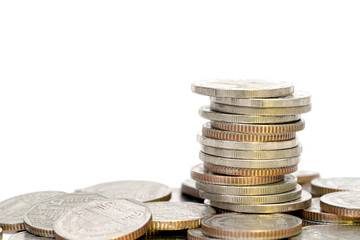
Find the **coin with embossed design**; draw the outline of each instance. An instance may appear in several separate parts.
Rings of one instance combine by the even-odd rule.
[[[360,192],[344,191],[346,192],[336,192],[327,194],[320,197],[320,206],[323,211],[334,214],[342,216],[351,217],[355,217],[360,218]]]
[[[316,226],[310,226],[304,227],[301,233],[297,236],[290,238],[292,240],[340,240],[338,239],[345,240],[351,240],[360,239],[360,228],[357,226],[332,225],[318,225]]]
[[[20,232],[13,235],[8,239],[11,240],[50,240],[54,238],[43,237],[37,236],[29,233],[25,231],[21,232]]]
[[[342,191],[360,191],[360,178],[340,177],[342,178],[318,178],[314,179],[311,181],[312,189],[312,193],[316,194],[317,195],[321,195],[333,192]]]

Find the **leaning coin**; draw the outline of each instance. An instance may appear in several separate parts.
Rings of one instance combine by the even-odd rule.
[[[316,178],[320,177],[320,174],[318,172],[309,170],[299,170],[293,174],[297,177],[298,181],[298,183],[301,184],[311,182],[311,180]]]
[[[266,215],[250,214],[228,213],[207,217],[202,222],[202,230],[207,236],[229,239],[281,239],[294,236],[300,233],[302,229],[302,222],[300,218],[285,214],[272,214]]]
[[[199,191],[196,187],[195,185],[195,181],[192,179],[187,179],[183,181],[181,187],[181,192],[186,195],[199,199],[203,200],[204,199],[200,196]]]
[[[308,239],[315,240],[339,240],[337,239],[346,240],[351,240],[360,239],[360,234],[359,227],[357,226],[332,225],[331,225],[320,225],[316,226],[312,226],[304,227],[301,234],[295,237],[289,239],[294,240],[310,240]]]
[[[155,182],[147,181],[117,181],[115,182],[109,182],[96,185],[86,188],[82,190],[83,192],[96,193],[100,194],[110,199],[119,199],[124,198],[133,199],[141,202],[168,201],[171,197],[171,188],[163,184]]]
[[[342,216],[351,217],[355,217],[360,218],[360,192],[354,192],[348,191],[350,192],[337,192],[331,193],[324,195],[320,198],[320,206],[323,211],[334,214]]]
[[[317,195],[322,195],[333,192],[342,191],[360,191],[360,178],[350,178],[344,177],[342,178],[317,178],[312,180],[311,182],[312,188],[312,192]]]
[[[192,240],[210,240],[219,239],[217,238],[213,238],[206,235],[205,235],[201,229],[202,228],[198,228],[196,229],[190,229],[186,232],[188,233],[187,235],[187,239]]]
[[[71,240],[75,239],[90,240],[108,239],[121,240],[129,240],[138,238],[144,234],[149,228],[151,221],[151,210],[144,204],[134,200],[124,199],[116,199],[114,200],[98,200],[86,203],[65,211],[54,223],[54,229],[57,240]]]
[[[46,237],[54,237],[54,232],[53,225],[54,221],[58,218],[60,214],[69,209],[91,201],[104,199],[106,198],[98,194],[74,193],[72,194],[66,194],[54,197],[43,201],[38,203],[27,211],[24,217],[24,222],[26,230],[31,233],[35,235]]]
[[[203,201],[203,199],[200,199],[192,197],[188,195],[183,194],[180,189],[176,188],[173,188],[172,191],[170,202],[197,202],[202,203]]]
[[[243,98],[260,98],[279,97],[291,95],[294,91],[294,87],[291,83],[280,81],[251,80],[250,79],[246,80],[242,79],[232,80],[222,80],[205,80],[195,81],[192,85],[192,92],[207,96],[220,97]]]
[[[6,200],[0,203],[0,227],[5,231],[16,231],[25,230],[23,218],[26,211],[30,208],[35,204],[41,201],[55,196],[64,194],[64,192],[54,191],[45,191],[41,192],[35,192],[17,196]]]
[[[8,239],[11,240],[50,240],[54,238],[41,237],[31,234],[25,231],[21,232],[15,234]]]

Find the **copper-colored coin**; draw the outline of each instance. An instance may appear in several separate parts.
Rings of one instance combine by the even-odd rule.
[[[229,176],[221,175],[213,173],[204,169],[203,165],[201,164],[194,166],[191,170],[191,175],[192,179],[199,182],[216,184],[223,185],[231,185],[235,186],[242,185],[258,185],[271,183],[278,182],[284,179],[284,176],[275,176],[253,177],[249,177]]]
[[[187,179],[183,181],[181,187],[181,192],[186,195],[188,195],[195,198],[199,199],[203,199],[200,195],[198,190],[195,185],[197,183],[192,179]]]
[[[311,180],[316,178],[320,177],[320,175],[319,173],[315,171],[305,170],[299,170],[293,174],[297,177],[298,181],[298,183],[301,184],[311,182]]]
[[[204,164],[204,168],[209,171],[220,174],[236,176],[250,177],[271,176],[275,176],[289,174],[295,172],[297,169],[297,165],[292,166],[288,167],[277,168],[267,169],[257,169],[237,168],[224,166],[211,164],[205,162]]]
[[[216,237],[224,239],[282,239],[297,235],[301,232],[302,226],[302,221],[297,217],[285,214],[270,214],[266,215],[250,214],[228,213],[224,214],[216,215],[205,218],[202,222],[202,229],[205,234],[212,237]]]
[[[212,240],[217,239],[219,238],[215,238],[209,237],[202,232],[201,228],[196,228],[198,229],[189,229],[187,233],[188,233],[187,235],[187,239],[190,240]]]
[[[239,132],[245,133],[260,134],[267,134],[282,133],[297,132],[303,130],[305,127],[305,121],[301,120],[292,123],[278,124],[252,124],[232,123],[215,121],[211,121],[210,123],[212,128],[218,129],[226,131]]]
[[[211,129],[210,123],[206,123],[205,125],[204,123],[202,130],[202,134],[206,137],[224,140],[230,141],[249,142],[266,142],[283,141],[293,139],[297,136],[295,132],[286,133],[272,134],[252,134],[236,132],[225,131],[212,128]]]
[[[312,189],[312,193],[318,195],[322,195],[333,192],[344,191],[360,191],[360,178],[353,178],[343,177],[341,178],[318,178],[314,179],[311,181]]]
[[[320,206],[322,210],[326,212],[331,213],[342,216],[360,218],[360,192],[353,192],[349,191],[347,192],[337,192],[331,193],[324,195],[320,198]]]

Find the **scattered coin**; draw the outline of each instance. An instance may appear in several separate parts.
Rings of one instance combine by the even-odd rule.
[[[201,229],[199,228],[195,229],[190,229],[186,232],[188,233],[187,235],[187,239],[190,240],[212,240],[217,239],[219,238],[215,238],[209,237],[203,233]]]
[[[183,194],[180,189],[176,188],[173,188],[172,191],[170,202],[197,202],[202,203],[203,201],[203,199],[200,199],[192,197],[189,195]]]
[[[50,240],[54,238],[41,237],[31,234],[25,231],[24,231],[17,233],[10,237],[9,240]]]
[[[318,178],[314,179],[311,181],[312,189],[312,193],[316,194],[317,195],[322,195],[333,192],[342,191],[360,191],[360,178],[350,178],[347,177],[343,178]]]
[[[304,227],[300,235],[290,238],[292,240],[310,240],[308,239],[317,240],[339,240],[337,239],[346,240],[351,240],[360,239],[360,234],[359,227],[355,226],[333,225],[322,225],[318,226],[312,226]]]
[[[188,195],[195,198],[203,200],[204,199],[200,196],[199,191],[196,187],[195,185],[195,181],[192,179],[187,179],[183,181],[181,187],[181,192],[186,195]]]
[[[316,178],[320,177],[320,174],[318,172],[309,170],[299,170],[293,174],[297,177],[298,181],[298,183],[301,184],[311,182],[311,180]]]
[[[320,198],[320,205],[322,210],[326,212],[331,213],[342,216],[353,217],[355,217],[360,218],[360,192],[354,192],[348,191],[350,192],[337,192],[331,193],[324,195]]]

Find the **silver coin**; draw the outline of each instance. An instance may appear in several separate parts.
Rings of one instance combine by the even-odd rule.
[[[219,239],[217,238],[210,237],[206,235],[205,235],[201,229],[202,228],[197,228],[195,229],[190,229],[187,231],[188,235],[187,234],[187,239],[192,240],[210,240]]]
[[[181,190],[177,188],[173,188],[172,190],[171,199],[170,198],[169,202],[195,202],[202,203],[203,201],[203,199],[201,199],[189,196],[190,195],[183,194]]]
[[[106,198],[98,194],[76,193],[70,194],[65,194],[52,198],[42,201],[38,203],[27,211],[24,217],[24,222],[26,230],[31,233],[35,235],[46,237],[54,237],[53,223],[61,214],[67,210],[80,205],[96,200],[101,200]]]
[[[338,208],[344,209],[348,209],[360,211],[360,192],[347,191],[345,192],[337,192],[331,193],[324,195],[320,198],[320,202]]]
[[[197,190],[195,184],[196,182],[192,179],[187,179],[183,181],[181,187],[181,192],[186,195],[202,200],[204,199],[200,196],[198,189]]]
[[[49,240],[54,238],[41,237],[31,234],[25,231],[21,232],[20,232],[13,235],[8,239],[11,240]]]
[[[6,200],[0,203],[0,227],[5,231],[15,231],[24,230],[23,217],[27,210],[40,201],[45,199],[64,194],[64,192],[54,191],[45,191],[41,192],[35,192],[17,196]]]
[[[339,178],[318,178],[314,179],[311,181],[312,189],[313,193],[320,195],[321,193],[321,195],[332,192],[339,191],[360,191],[360,178],[354,178],[343,177]]]
[[[316,226],[308,226],[303,228],[302,232],[298,236],[290,238],[292,240],[340,240],[338,239],[345,240],[351,240],[360,239],[360,227],[356,226],[333,225],[318,225]]]
[[[65,211],[54,223],[54,228],[57,239],[63,239],[70,240],[74,239],[91,240],[120,239],[134,239],[138,238],[146,232],[151,221],[151,212],[149,208],[143,204],[134,200],[122,199],[118,199],[116,200],[99,200],[90,202]]]
[[[119,199],[123,198],[132,199],[142,202],[163,201],[168,201],[171,197],[171,188],[165,185],[156,182],[146,181],[117,181],[111,182],[103,183],[82,189],[83,192],[88,192],[97,193],[102,195],[110,199]]]

